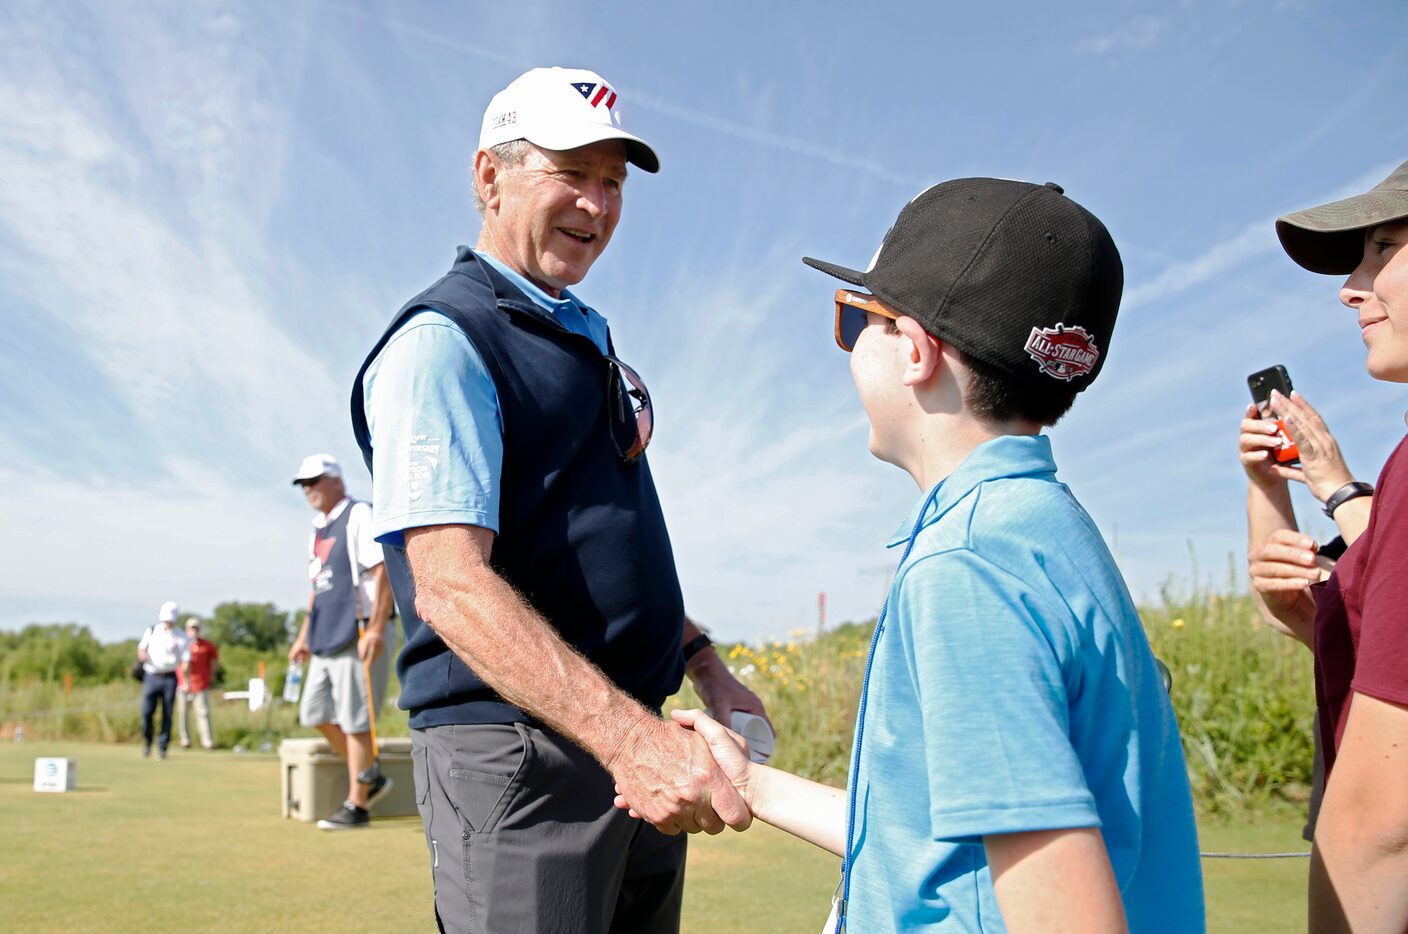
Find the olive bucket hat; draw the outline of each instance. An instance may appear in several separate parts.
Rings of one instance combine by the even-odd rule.
[[[1286,215],[1276,220],[1276,231],[1286,253],[1299,265],[1312,272],[1336,275],[1348,275],[1358,266],[1363,256],[1364,231],[1374,226],[1408,217],[1408,162],[1403,162],[1383,181],[1365,193]]]

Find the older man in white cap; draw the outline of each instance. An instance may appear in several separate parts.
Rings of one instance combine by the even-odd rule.
[[[385,647],[385,629],[393,602],[380,546],[373,537],[371,507],[347,496],[339,463],[329,454],[312,454],[303,460],[293,480],[316,513],[309,542],[309,576],[312,588],[306,617],[288,655],[292,663],[308,663],[300,701],[300,724],[317,728],[348,766],[349,794],[339,809],[316,825],[325,831],[365,828],[370,822],[369,808],[390,790],[392,779],[380,774],[374,759],[371,717],[383,698],[389,675],[390,654]]]
[[[149,756],[153,743],[153,717],[156,707],[160,703],[162,714],[160,731],[156,738],[158,760],[164,759],[170,742],[173,706],[177,685],[177,669],[187,658],[187,639],[176,624],[180,614],[179,605],[173,601],[166,601],[159,609],[157,624],[146,629],[139,641],[137,653],[143,669],[141,715],[143,738],[143,757]]]
[[[649,398],[639,377],[616,357],[606,319],[568,290],[584,279],[617,228],[629,165],[652,174],[660,167],[655,150],[621,125],[627,95],[594,71],[543,67],[523,74],[490,100],[473,163],[474,195],[483,223],[476,248],[461,247],[450,273],[404,306],[366,359],[352,395],[354,429],[373,478],[376,523],[407,638],[398,666],[402,706],[408,708],[439,923],[451,931],[672,932],[678,929],[686,832],[746,826],[752,816],[695,734],[659,717],[660,708],[688,672],[698,692],[721,717],[738,710],[763,715],[759,699],[736,681],[685,613],[668,535],[644,452],[653,425]],[[614,785],[654,827],[613,809]]]

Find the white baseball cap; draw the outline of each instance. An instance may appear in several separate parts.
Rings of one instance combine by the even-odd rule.
[[[550,151],[570,150],[603,140],[619,139],[625,142],[628,160],[650,174],[659,171],[659,159],[654,149],[638,137],[623,130],[619,92],[598,74],[590,70],[552,67],[532,69],[520,76],[492,98],[484,114],[478,147],[484,149],[520,138]]]
[[[163,623],[176,622],[180,614],[179,605],[173,601],[167,601],[161,605],[158,615],[158,621]]]
[[[341,477],[342,473],[338,462],[330,454],[312,454],[303,459],[292,482],[296,485],[303,481],[315,479],[324,476]]]

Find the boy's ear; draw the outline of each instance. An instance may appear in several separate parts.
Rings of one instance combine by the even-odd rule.
[[[896,326],[906,343],[908,358],[901,377],[903,384],[909,386],[920,385],[930,380],[943,364],[942,354],[943,342],[926,331],[915,319],[903,316],[896,320]]]

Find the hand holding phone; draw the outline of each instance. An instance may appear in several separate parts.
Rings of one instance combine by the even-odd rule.
[[[1285,466],[1298,466],[1300,457],[1299,450],[1287,431],[1283,420],[1277,417],[1270,405],[1271,393],[1276,390],[1289,399],[1293,387],[1286,368],[1280,364],[1252,373],[1247,379],[1254,403],[1261,418],[1275,420],[1281,444],[1273,453],[1276,462]]]

